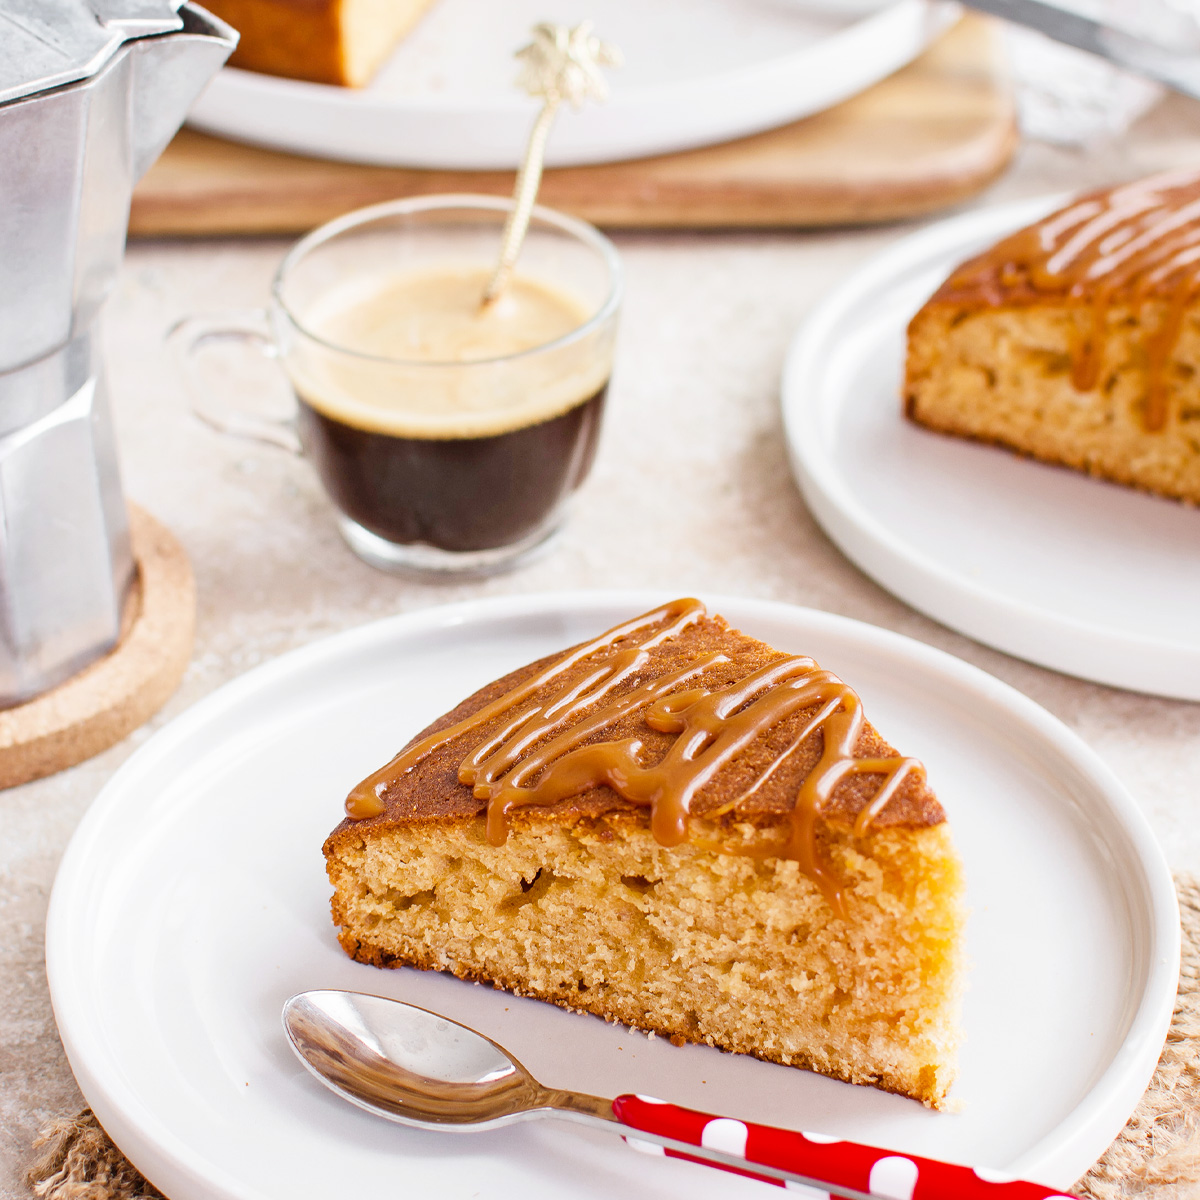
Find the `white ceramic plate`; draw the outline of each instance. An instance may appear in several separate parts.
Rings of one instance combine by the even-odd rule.
[[[1007,451],[925,431],[903,418],[900,397],[907,322],[955,265],[1062,203],[1059,197],[984,211],[946,221],[902,241],[866,265],[829,296],[800,330],[787,357],[782,392],[784,424],[793,468],[809,507],[826,532],[857,565],[906,602],[968,636],[1043,666],[1106,684],[1183,699],[1200,700],[1200,510],[1019,457]]]
[[[636,1156],[618,1141],[551,1120],[478,1135],[426,1134],[393,1126],[331,1097],[292,1056],[279,1025],[283,1000],[303,988],[341,987],[390,995],[449,1014],[507,1045],[546,1083],[607,1095],[639,1090],[701,1108],[1027,1175],[1065,1187],[1099,1155],[1129,1115],[1152,1073],[1171,1013],[1178,967],[1178,918],[1170,877],[1146,822],[1121,785],[1079,739],[1031,701],[976,669],[911,640],[836,616],[765,602],[710,598],[710,607],[779,647],[813,654],[860,690],[870,716],[904,751],[922,756],[949,813],[969,878],[971,976],[957,1115],[936,1114],[909,1100],[698,1046],[678,1048],[596,1019],[431,973],[379,970],[347,960],[333,938],[320,844],[339,818],[344,793],[434,716],[506,670],[587,637],[664,599],[649,593],[579,593],[493,600],[433,609],[366,626],[286,656],[226,686],[162,730],[115,775],[84,819],[62,859],[47,926],[47,965],[56,1016],[72,1067],[95,1113],[131,1159],[174,1200],[290,1200],[399,1194],[445,1198],[696,1200],[762,1195],[762,1185],[679,1163]]]
[[[368,88],[358,90],[295,81],[229,68],[222,71],[190,112],[191,125],[217,134],[311,155],[359,162],[450,169],[513,169],[519,161],[537,108],[535,101],[516,90],[514,52],[528,41],[533,23],[548,20],[571,23],[594,16],[598,34],[622,48],[625,67],[607,73],[612,90],[608,103],[562,114],[548,144],[549,165],[573,165],[633,158],[711,144],[784,124],[836,104],[907,64],[957,17],[958,7],[944,0],[893,0],[876,13],[796,0],[608,0],[598,8],[569,0],[438,0]]]

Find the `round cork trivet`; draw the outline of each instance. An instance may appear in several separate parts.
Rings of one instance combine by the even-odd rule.
[[[151,717],[177,688],[189,661],[193,643],[196,606],[195,585],[188,557],[170,531],[137,506],[129,505],[130,529],[136,572],[125,607],[122,632],[117,646],[107,655],[53,689],[25,703],[0,712],[0,788],[7,788],[63,770],[112,746]]]

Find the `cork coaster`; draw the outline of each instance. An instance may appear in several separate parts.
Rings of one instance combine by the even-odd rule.
[[[1122,1132],[1088,1174],[1076,1184],[1073,1193],[1085,1200],[1194,1200],[1200,1199],[1200,878],[1176,877],[1183,936],[1180,982],[1174,1016],[1156,1072],[1144,1096]],[[28,1171],[27,1182],[38,1200],[164,1200],[161,1192],[148,1182],[110,1140],[89,1108],[74,1117],[55,1119],[44,1126],[34,1147],[36,1156]]]
[[[128,506],[136,573],[124,611],[122,635],[115,649],[57,687],[25,703],[0,712],[0,788],[10,787],[66,769],[111,747],[152,716],[176,690],[190,658],[194,632],[196,602],[194,580],[186,553],[170,531],[137,506]]]

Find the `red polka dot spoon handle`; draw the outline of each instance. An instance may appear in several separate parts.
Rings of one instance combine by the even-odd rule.
[[[622,1135],[634,1148],[709,1165],[785,1187],[810,1200],[827,1200],[834,1196],[865,1200],[1072,1200],[1061,1191],[1018,1180],[999,1174],[876,1149],[814,1133],[800,1133],[714,1116],[638,1095],[621,1095],[612,1102],[613,1113],[619,1122],[633,1131],[696,1148],[694,1153],[637,1138],[636,1133]]]

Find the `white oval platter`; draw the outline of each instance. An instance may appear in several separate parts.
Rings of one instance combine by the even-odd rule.
[[[867,13],[793,0],[609,0],[597,9],[571,0],[438,0],[367,88],[351,89],[275,77],[233,68],[223,69],[191,110],[189,124],[208,132],[307,155],[366,163],[442,169],[514,169],[520,160],[538,106],[515,88],[514,51],[527,42],[533,23],[548,20],[571,23],[595,16],[598,33],[622,48],[625,66],[607,73],[612,93],[607,103],[561,114],[549,142],[547,164],[563,166],[631,159],[712,144],[771,128],[832,106],[877,82],[913,59],[957,18],[958,8],[947,0],[895,0]]]
[[[793,469],[809,508],[835,543],[864,571],[912,606],[972,638],[1037,664],[1100,683],[1181,699],[1200,700],[1200,510],[1013,455],[1007,451],[925,431],[904,419],[900,396],[907,322],[952,268],[1006,234],[1043,216],[1064,201],[1061,196],[976,212],[940,223],[900,242],[864,266],[825,299],[796,335],[785,366],[782,389],[783,421]]]
[[[628,1151],[619,1141],[552,1120],[467,1136],[403,1130],[335,1099],[292,1057],[279,1024],[283,1000],[304,988],[342,987],[403,998],[478,1028],[510,1048],[545,1082],[606,1095],[643,1090],[695,1107],[1013,1172],[1064,1188],[1084,1171],[1126,1121],[1152,1073],[1170,1018],[1178,969],[1179,925],[1171,879],[1144,817],[1113,775],[1073,733],[1028,699],[975,668],[914,641],[848,619],[775,603],[709,597],[710,610],[784,649],[813,654],[856,686],[871,718],[904,751],[922,756],[947,810],[969,877],[971,975],[957,1113],[934,1113],[910,1100],[704,1047],[675,1047],[624,1028],[430,972],[377,970],[346,959],[331,928],[321,842],[340,817],[344,793],[426,723],[488,680],[660,603],[661,593],[581,592],[476,601],[390,618],[293,652],[234,681],[184,713],[136,752],[98,796],[68,847],[53,891],[47,927],[47,964],[56,1018],[74,1071],[99,1120],[138,1167],[173,1200],[294,1200],[395,1194],[444,1198],[692,1200],[762,1196],[762,1184]]]

